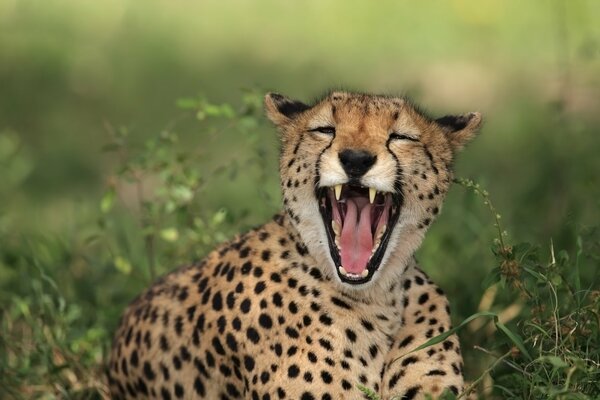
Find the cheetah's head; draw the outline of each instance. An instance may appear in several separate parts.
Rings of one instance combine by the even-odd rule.
[[[347,288],[364,288],[376,281],[393,279],[401,275],[408,261],[420,244],[426,230],[438,213],[452,178],[451,169],[454,153],[474,137],[481,122],[481,115],[477,113],[431,119],[418,110],[405,98],[334,92],[310,106],[274,93],[266,94],[265,103],[267,115],[280,129],[282,141],[280,168],[285,211],[325,274],[333,277]]]

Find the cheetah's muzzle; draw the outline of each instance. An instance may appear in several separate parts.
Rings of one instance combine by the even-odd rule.
[[[392,231],[398,220],[402,203],[402,195],[395,193],[383,193],[362,186],[345,184],[334,187],[327,187],[319,188],[316,194],[319,201],[319,207],[327,234],[330,252],[337,269],[338,275],[343,282],[356,285],[363,284],[370,281],[380,265],[386,250]]]

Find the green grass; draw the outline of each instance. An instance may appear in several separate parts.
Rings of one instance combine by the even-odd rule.
[[[53,5],[10,0],[0,3],[0,289],[0,398],[102,398],[107,396],[102,370],[113,330],[125,305],[158,275],[203,256],[219,242],[265,221],[279,209],[276,132],[262,117],[261,97],[267,87],[306,101],[328,88],[342,86],[377,92],[407,92],[437,115],[480,109],[486,119],[481,136],[458,157],[455,170],[462,179],[450,191],[442,214],[431,229],[417,257],[427,272],[448,293],[465,358],[465,373],[483,398],[566,399],[598,399],[599,342],[600,186],[599,134],[600,40],[598,1],[492,2],[461,1],[417,4],[385,1],[375,6],[365,2],[347,8],[341,1],[311,1],[295,4],[272,1],[236,2],[233,8],[213,0],[184,6],[159,2],[107,2],[102,5],[65,0]]]

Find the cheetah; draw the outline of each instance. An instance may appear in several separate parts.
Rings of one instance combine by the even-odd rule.
[[[279,130],[281,141],[280,174],[284,210],[264,225],[239,236],[210,253],[202,262],[175,270],[160,279],[127,308],[116,331],[107,371],[111,395],[116,399],[147,398],[178,399],[299,399],[303,400],[358,399],[367,397],[358,386],[369,388],[383,399],[420,399],[436,397],[447,390],[457,393],[463,389],[463,364],[457,337],[453,334],[441,343],[414,352],[419,345],[451,328],[450,309],[445,295],[418,266],[414,256],[427,230],[440,211],[452,179],[452,166],[455,153],[477,134],[482,120],[478,112],[432,119],[405,98],[335,91],[310,105],[271,92],[265,96],[266,114]]]

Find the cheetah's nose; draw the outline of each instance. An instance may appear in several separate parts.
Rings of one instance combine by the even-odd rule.
[[[355,150],[347,149],[339,152],[339,159],[345,171],[350,178],[360,178],[372,167],[376,160],[376,156],[364,150]]]

